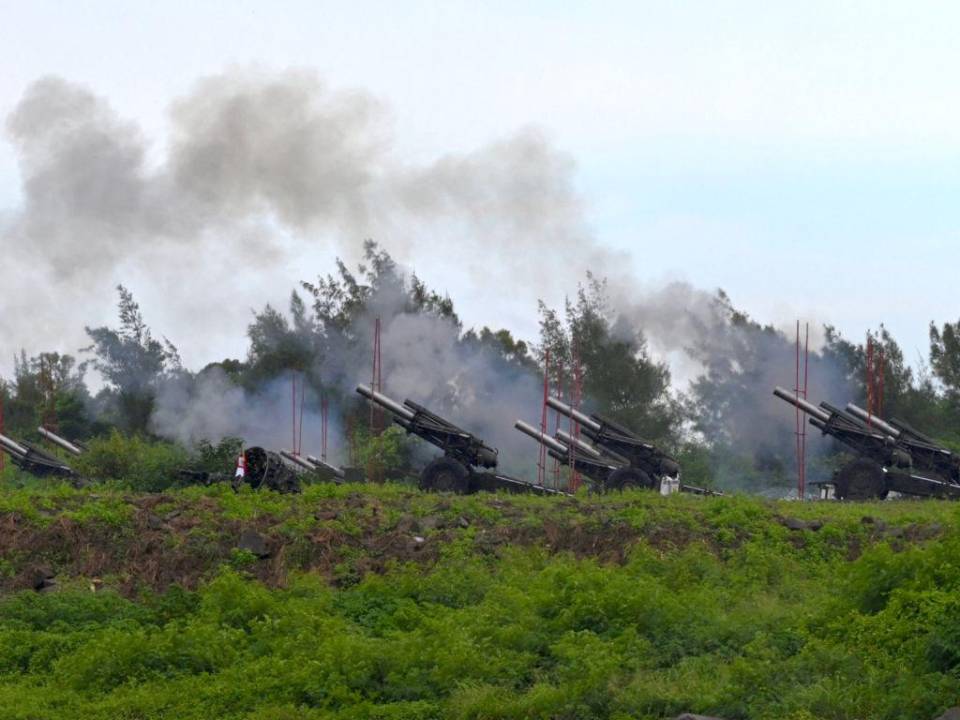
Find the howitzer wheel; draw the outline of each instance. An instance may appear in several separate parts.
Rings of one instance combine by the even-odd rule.
[[[640,469],[631,467],[621,467],[610,473],[603,487],[607,492],[615,490],[622,491],[626,489],[637,488],[653,489],[655,486],[653,479],[644,471]]]
[[[421,473],[419,485],[420,489],[425,491],[446,492],[451,492],[459,494],[466,494],[469,489],[469,470],[461,463],[453,458],[441,457],[428,464]]]
[[[886,483],[882,467],[878,463],[864,458],[860,458],[852,461],[838,470],[833,479],[836,497],[840,499],[855,500],[884,499],[887,494]]]

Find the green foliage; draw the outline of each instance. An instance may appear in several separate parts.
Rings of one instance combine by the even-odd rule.
[[[232,437],[225,437],[215,444],[205,439],[199,442],[193,452],[192,463],[192,468],[209,472],[223,472],[235,467],[239,454],[243,451],[244,442],[242,438]]]
[[[387,469],[396,470],[409,467],[410,442],[406,433],[398,426],[392,425],[378,434],[370,434],[368,430],[362,426],[357,427],[354,432],[354,445],[356,449],[357,458],[361,467]]]
[[[666,364],[652,359],[647,350],[646,341],[640,329],[624,327],[610,308],[604,281],[588,274],[586,286],[580,287],[575,300],[566,303],[563,317],[555,310],[540,302],[540,345],[538,349],[538,360],[541,368],[549,351],[552,376],[551,383],[568,382],[576,372],[582,373],[585,407],[628,425],[642,436],[661,443],[673,440],[678,430],[680,419],[679,408],[669,392],[670,376]],[[575,366],[575,358],[579,361],[579,371]]]
[[[87,452],[72,461],[73,467],[83,476],[94,480],[114,482],[134,490],[159,492],[180,483],[178,471],[189,463],[188,453],[181,447],[171,443],[147,440],[138,435],[128,436],[114,430],[110,435],[89,441]]]
[[[0,719],[15,718],[325,718],[543,718],[663,719],[689,712],[733,718],[812,720],[931,718],[953,703],[960,690],[960,546],[956,507],[946,503],[878,503],[874,505],[767,503],[744,497],[709,498],[669,497],[638,491],[612,497],[559,501],[555,498],[496,496],[435,498],[397,488],[315,485],[300,498],[224,493],[218,488],[189,488],[170,495],[193,501],[198,520],[213,501],[247,505],[252,516],[312,513],[321,501],[361,518],[365,507],[471,519],[458,538],[430,536],[442,544],[433,563],[396,563],[380,573],[358,573],[350,585],[332,586],[316,574],[291,574],[284,586],[271,589],[248,577],[260,560],[239,552],[195,593],[176,588],[129,601],[109,591],[25,592],[0,599]],[[503,530],[542,516],[566,517],[585,533],[628,517],[641,536],[617,563],[531,545],[500,544],[492,556],[476,533],[485,522]],[[928,541],[903,544],[904,528],[937,520],[942,532]],[[826,522],[820,530],[789,531],[779,520],[785,514]],[[860,519],[866,512],[899,530],[888,544]],[[65,488],[48,497],[75,509],[83,493]]]
[[[117,287],[119,298],[118,309],[120,325],[117,329],[103,327],[86,329],[93,343],[87,350],[95,355],[89,362],[101,373],[109,385],[100,399],[117,425],[128,432],[146,432],[152,411],[158,383],[165,377],[180,370],[180,358],[177,349],[166,338],[161,342],[153,337],[131,292],[121,285]]]

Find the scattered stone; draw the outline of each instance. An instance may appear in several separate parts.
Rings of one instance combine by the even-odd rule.
[[[928,540],[938,536],[942,533],[943,527],[938,523],[934,523],[927,525],[914,525],[909,528],[910,534],[920,540]]]
[[[31,586],[38,592],[47,590],[56,585],[55,576],[54,572],[48,566],[38,566],[31,572]]]
[[[259,558],[262,559],[269,557],[271,553],[268,547],[266,539],[260,534],[252,529],[245,529],[241,534],[237,547],[241,550],[247,550]]]
[[[947,710],[935,720],[960,720],[960,706],[956,706]]]
[[[397,532],[404,533],[409,533],[418,528],[418,524],[415,518],[409,514],[405,514],[398,519],[394,528]]]
[[[162,528],[165,522],[158,516],[154,514],[150,514],[147,518],[146,524],[149,529],[154,530],[158,530]]]
[[[881,532],[885,530],[887,526],[883,520],[869,516],[865,516],[861,518],[861,523],[867,525],[872,525],[876,530]]]
[[[418,522],[418,529],[421,531],[432,531],[443,527],[443,520],[437,516],[428,516],[421,518]]]
[[[169,522],[181,515],[182,511],[178,509],[174,509],[164,515],[163,518],[165,522]]]
[[[421,544],[425,542],[425,538],[421,536],[414,536],[413,539],[416,544]]]
[[[470,523],[468,519],[460,515],[457,522],[460,527],[464,529],[470,527]]]
[[[798,531],[805,530],[817,531],[823,527],[823,522],[819,520],[814,520],[806,521],[801,519],[788,517],[781,519],[781,523],[790,530]]]

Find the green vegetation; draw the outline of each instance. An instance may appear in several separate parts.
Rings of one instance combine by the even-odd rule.
[[[9,489],[0,499],[0,718],[650,718],[669,718],[687,710],[737,719],[933,718],[960,695],[960,507],[936,501],[856,504],[771,502],[745,498],[662,497],[642,491],[607,497],[437,496],[389,485],[312,485],[299,497],[194,487],[153,495],[59,487]],[[268,555],[237,546],[243,530],[260,533]],[[30,589],[39,565],[55,576],[55,585],[40,593]]]

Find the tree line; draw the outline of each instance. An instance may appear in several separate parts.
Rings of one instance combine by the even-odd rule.
[[[370,240],[364,246],[364,260],[354,271],[339,259],[333,272],[303,283],[291,295],[286,313],[268,305],[254,314],[247,330],[248,346],[245,358],[228,358],[196,371],[185,368],[172,341],[154,336],[131,292],[119,285],[117,325],[86,328],[91,344],[75,355],[46,352],[16,357],[13,377],[0,380],[6,433],[28,438],[52,416],[62,434],[80,440],[114,431],[150,438],[156,431],[151,422],[158,391],[166,381],[193,382],[214,371],[224,374],[231,383],[250,392],[296,369],[316,397],[329,397],[346,421],[354,414],[359,428],[366,408],[349,391],[358,367],[369,361],[371,318],[384,314],[425,319],[442,327],[462,352],[482,353],[499,375],[530,375],[541,382],[548,353],[553,385],[564,384],[569,395],[575,375],[582,377],[583,405],[629,426],[648,439],[672,449],[699,481],[736,476],[744,486],[783,485],[791,481],[793,437],[786,431],[764,438],[755,426],[763,421],[743,416],[743,402],[774,403],[766,386],[770,364],[783,361],[793,341],[735,307],[723,291],[716,294],[713,308],[723,340],[717,352],[715,328],[710,339],[694,342],[686,353],[701,366],[700,374],[685,388],[675,387],[667,363],[652,356],[642,327],[628,327],[609,302],[605,281],[590,274],[561,308],[539,304],[540,333],[535,343],[518,339],[507,329],[464,327],[451,298],[430,288],[415,275],[407,277],[387,253]],[[866,334],[885,359],[882,384],[885,415],[899,417],[954,449],[960,446],[960,322],[929,326],[929,357],[912,368],[895,339],[883,326]],[[850,400],[865,405],[867,343],[850,340],[828,325],[817,361],[836,369],[850,397],[829,398],[841,404]],[[826,445],[825,468],[842,460],[842,448]],[[102,386],[93,393],[86,379],[92,369],[102,378]]]

